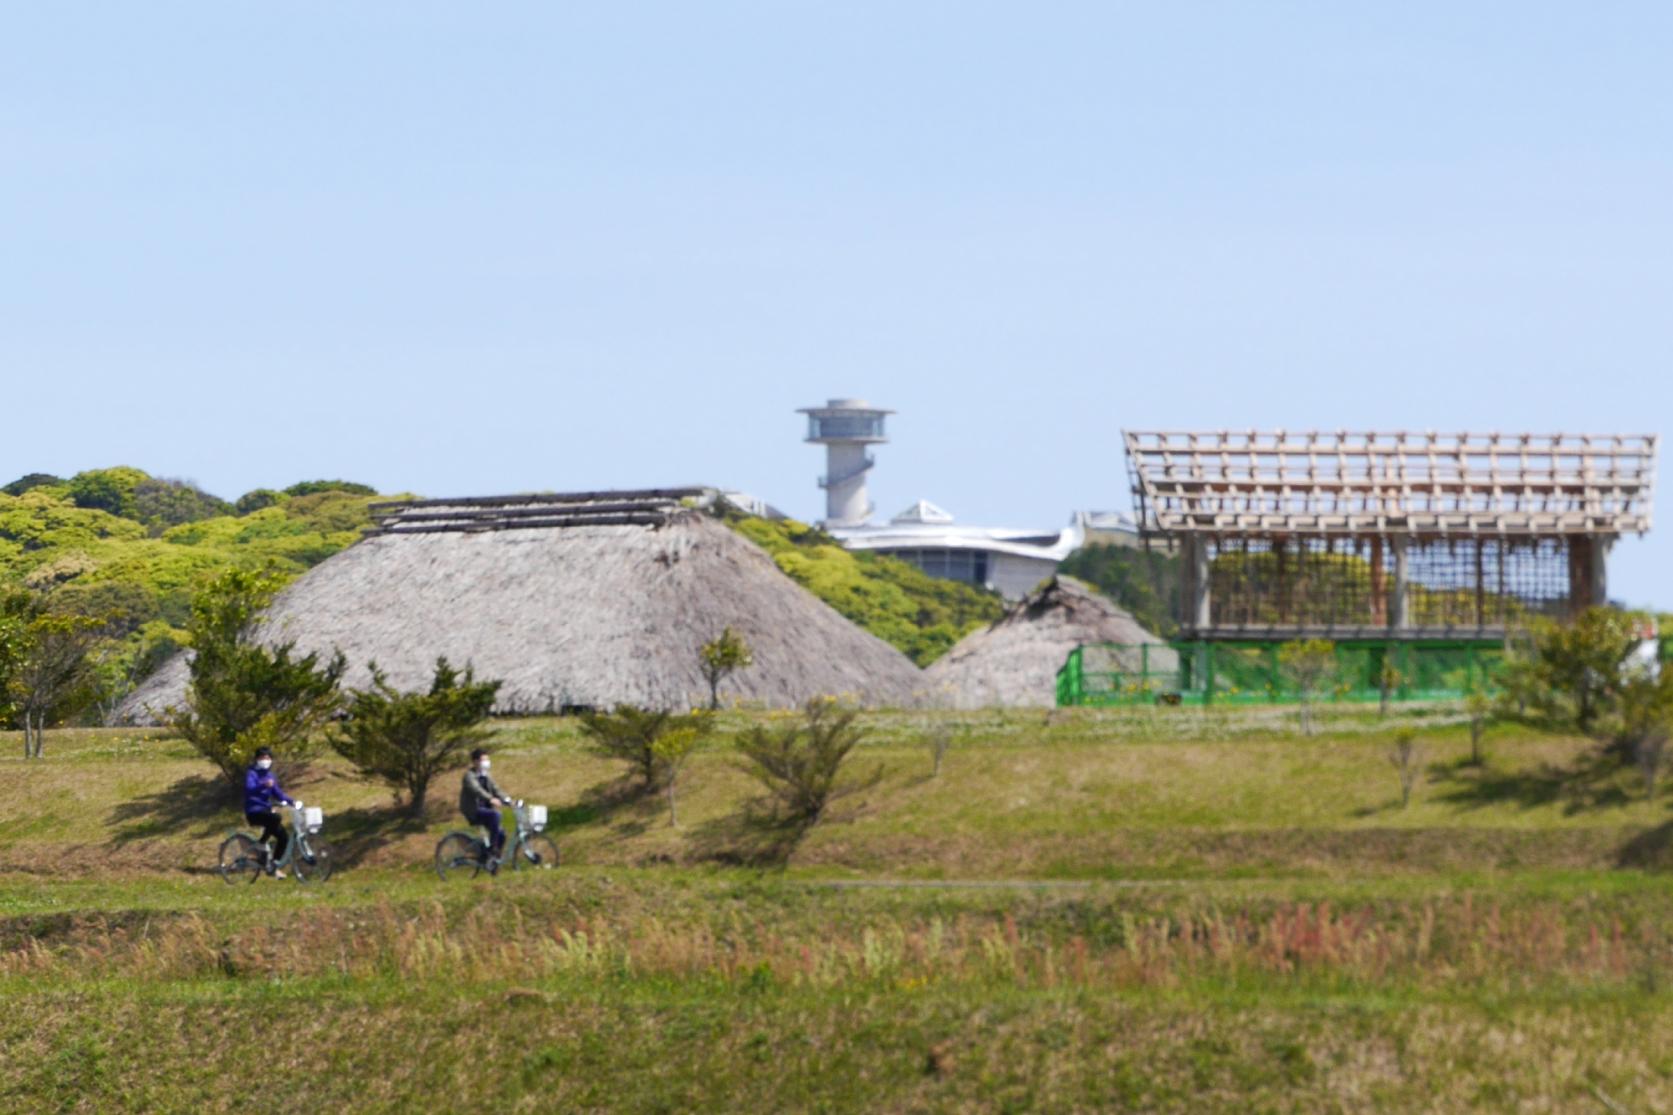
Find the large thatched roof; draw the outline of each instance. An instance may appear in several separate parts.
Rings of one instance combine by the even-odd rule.
[[[1158,644],[1162,641],[1139,625],[1130,614],[1077,579],[1058,575],[1015,605],[1000,620],[967,636],[927,669],[924,684],[932,704],[963,708],[1003,706],[1052,706],[1055,702],[1055,676],[1074,647],[1090,643]]]
[[[721,695],[786,707],[820,694],[844,694],[870,705],[907,704],[922,676],[902,653],[854,625],[783,574],[766,553],[705,513],[680,508],[667,492],[623,510],[640,492],[589,495],[587,509],[554,506],[554,499],[413,504],[386,517],[379,532],[320,564],[285,590],[270,609],[262,632],[269,641],[294,640],[301,650],[343,650],[351,666],[347,685],[364,685],[372,660],[403,690],[427,686],[437,655],[474,666],[479,677],[504,679],[497,708],[504,713],[623,703],[675,707],[707,702],[707,689],[698,669],[698,648],[729,624],[754,648],[754,664],[724,682]],[[125,705],[121,716],[140,723],[183,698],[187,663],[179,657],[153,676]]]

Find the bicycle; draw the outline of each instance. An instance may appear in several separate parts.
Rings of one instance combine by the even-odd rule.
[[[543,831],[547,823],[547,807],[526,805],[520,798],[514,804],[516,830],[505,855],[493,857],[488,841],[474,832],[454,831],[447,834],[438,842],[435,854],[435,867],[439,877],[445,881],[450,873],[461,874],[468,870],[472,879],[484,871],[494,874],[508,859],[514,871],[526,866],[534,870],[550,870],[559,864],[559,854],[554,840]]]
[[[220,844],[218,872],[228,885],[242,879],[252,883],[262,874],[272,875],[283,868],[291,867],[298,882],[324,882],[332,873],[335,859],[333,849],[319,834],[323,825],[323,811],[318,807],[305,807],[301,801],[285,808],[292,834],[283,857],[274,862],[270,846],[254,836],[241,830],[232,831]]]

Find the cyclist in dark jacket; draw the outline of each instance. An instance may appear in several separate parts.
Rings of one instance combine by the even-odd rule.
[[[291,806],[296,803],[281,788],[272,772],[272,751],[266,747],[259,747],[255,754],[245,777],[244,810],[247,821],[263,830],[260,839],[273,843],[272,862],[283,859],[288,843],[288,836],[280,819],[273,809],[275,800]],[[284,872],[275,870],[274,875],[284,878]]]
[[[461,787],[460,810],[471,824],[485,827],[489,830],[491,852],[496,858],[500,855],[505,839],[501,818],[500,809],[511,805],[511,798],[494,783],[489,774],[491,762],[486,750],[479,748],[471,752],[472,765],[464,774]]]

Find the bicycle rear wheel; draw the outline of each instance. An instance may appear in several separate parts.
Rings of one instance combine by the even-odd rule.
[[[443,837],[436,847],[435,866],[438,876],[444,881],[453,875],[467,875],[474,879],[485,867],[482,845],[472,836],[459,832],[452,832]]]
[[[218,871],[224,881],[230,884],[241,881],[253,882],[262,872],[262,850],[257,841],[243,833],[234,833],[226,838],[220,846],[218,860]]]
[[[557,867],[559,862],[559,853],[554,840],[544,833],[537,833],[522,843],[512,858],[513,869],[549,870]]]
[[[299,842],[294,855],[292,865],[298,878],[305,882],[324,882],[330,877],[334,869],[334,852],[329,843],[319,837],[310,837],[304,842]]]

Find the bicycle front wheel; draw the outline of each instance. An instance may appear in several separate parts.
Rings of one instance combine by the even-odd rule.
[[[234,833],[223,841],[219,850],[218,871],[224,881],[230,884],[240,881],[253,882],[262,872],[261,848],[257,841],[243,833]]]
[[[549,870],[557,867],[559,862],[559,853],[554,840],[544,833],[537,833],[522,843],[511,860],[515,871],[525,868],[533,870]]]
[[[482,847],[476,839],[465,833],[455,832],[444,836],[437,846],[435,856],[435,866],[438,876],[444,881],[455,875],[467,875],[473,878],[483,870]]]
[[[293,867],[299,880],[306,882],[325,882],[334,870],[335,854],[328,842],[316,837],[309,837],[306,841],[298,843],[293,860]]]

